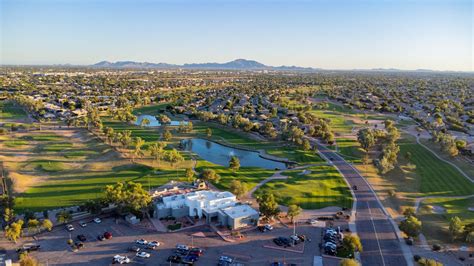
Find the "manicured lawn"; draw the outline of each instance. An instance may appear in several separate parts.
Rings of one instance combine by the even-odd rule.
[[[23,140],[13,139],[11,140],[7,140],[3,141],[3,144],[6,146],[11,148],[16,147],[27,145],[28,145],[28,142]]]
[[[297,162],[300,164],[310,164],[319,163],[324,161],[318,154],[310,150],[309,151],[305,151],[301,149],[297,148],[293,146],[280,146],[282,147],[271,148],[266,150],[266,154],[267,153],[274,156],[286,158],[290,160],[291,161]]]
[[[112,184],[122,181],[128,181],[141,182],[146,189],[156,187],[164,184],[172,180],[181,180],[184,174],[183,170],[175,171],[161,171],[156,174],[153,168],[131,164],[116,168],[109,168],[108,170],[66,174],[62,173],[51,176],[48,182],[44,182],[29,189],[16,198],[15,203],[15,208],[18,213],[25,210],[39,211],[46,209],[77,205],[87,200],[97,198],[103,196],[103,192],[106,185]]]
[[[412,154],[411,164],[412,163],[416,165],[415,174],[420,179],[419,190],[424,196],[457,196],[474,194],[474,184],[461,175],[454,167],[438,159],[430,152],[420,145],[414,142],[413,138],[407,136],[399,142],[400,148],[400,157],[409,152]]]
[[[26,117],[27,115],[25,111],[20,107],[9,101],[0,101],[0,119],[21,119]]]
[[[59,161],[51,160],[34,160],[36,161],[31,161],[24,164],[24,168],[26,169],[37,170],[48,172],[57,172],[67,170],[66,166],[63,162]]]
[[[219,182],[213,184],[218,188],[224,190],[229,190],[232,180],[239,180],[242,182],[246,183],[249,190],[255,186],[260,182],[265,179],[273,175],[274,171],[255,167],[242,167],[237,171],[234,172],[227,167],[221,166],[202,160],[198,160],[196,171],[201,172],[205,169],[211,169],[215,170],[217,174],[219,174],[221,178]]]
[[[133,114],[137,115],[140,114],[156,115],[160,113],[160,111],[165,110],[166,106],[170,105],[168,104],[170,103],[160,103],[156,104],[145,106],[140,107],[133,110]]]
[[[261,187],[256,191],[256,195],[266,190],[271,191],[275,196],[278,203],[285,206],[296,204],[305,209],[318,209],[330,206],[352,207],[352,199],[350,191],[342,177],[333,166],[316,166],[307,169],[312,173],[302,175],[303,170],[289,170],[281,173],[290,177],[286,180],[274,180],[267,183]]]
[[[418,215],[424,225],[422,230],[425,236],[433,243],[448,243],[452,241],[449,233],[449,222],[452,217],[457,216],[461,219],[464,224],[474,223],[474,212],[468,210],[468,207],[474,207],[474,198],[464,199],[460,199],[441,198],[437,199],[426,199],[421,205]],[[445,213],[434,213],[432,210],[432,206],[439,206],[445,209]]]

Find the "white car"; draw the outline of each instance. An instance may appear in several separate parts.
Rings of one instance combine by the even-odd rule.
[[[150,241],[152,242],[148,242],[147,246],[149,247],[147,248],[151,248],[153,249],[161,245],[160,244],[158,241]]]
[[[69,224],[67,225],[66,226],[66,230],[70,232],[75,230],[76,229],[72,226],[74,225]]]
[[[273,226],[269,225],[271,224],[266,224],[264,227],[265,230],[270,231],[274,229]]]
[[[148,244],[148,241],[144,239],[140,239],[135,241],[137,243],[135,244],[146,245]]]
[[[150,253],[149,253],[142,251],[141,252],[137,252],[136,255],[137,257],[144,258],[148,258],[150,257]]]
[[[220,256],[219,261],[221,262],[232,263],[233,261],[234,260],[230,257],[226,256]]]
[[[93,221],[97,224],[101,223],[101,219],[99,218],[94,218]]]
[[[183,250],[188,251],[189,249],[189,247],[185,245],[179,244],[177,244],[176,247],[176,249],[181,250]]]
[[[125,264],[127,264],[131,262],[129,258],[125,256],[117,255],[115,255],[113,259],[114,263]]]
[[[79,224],[81,227],[86,227],[87,225],[87,223],[82,221],[80,221]]]

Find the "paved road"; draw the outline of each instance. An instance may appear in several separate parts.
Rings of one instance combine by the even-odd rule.
[[[358,189],[354,191],[357,200],[355,224],[364,249],[361,255],[362,265],[394,265],[398,266],[407,265],[412,265],[411,261],[408,262],[405,258],[403,251],[409,252],[405,255],[410,256],[408,246],[401,247],[406,244],[400,242],[397,236],[395,229],[392,224],[389,217],[386,215],[375,194],[359,173],[339,155],[318,143],[318,148],[321,154],[327,158],[332,158],[333,163],[345,177],[351,187],[356,185]]]

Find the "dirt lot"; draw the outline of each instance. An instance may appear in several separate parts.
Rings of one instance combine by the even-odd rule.
[[[85,247],[77,252],[73,252],[66,242],[70,234],[62,227],[55,228],[52,232],[44,233],[38,236],[38,242],[41,246],[41,251],[32,253],[40,262],[51,265],[110,265],[113,256],[117,254],[126,255],[131,258],[134,265],[170,265],[166,261],[167,257],[173,255],[175,244],[193,245],[202,248],[206,251],[195,265],[217,265],[219,255],[226,255],[234,258],[245,265],[267,265],[275,261],[284,261],[293,263],[297,265],[312,265],[314,256],[319,255],[318,245],[322,229],[306,224],[302,224],[295,229],[297,233],[306,235],[313,240],[305,244],[304,249],[303,253],[292,252],[278,247],[272,243],[271,239],[280,236],[290,236],[293,232],[293,228],[287,228],[278,224],[273,231],[262,233],[257,230],[246,232],[243,239],[235,242],[225,242],[207,226],[201,226],[174,233],[157,233],[149,229],[146,222],[137,226],[128,225],[122,220],[117,223],[111,218],[103,219],[102,224],[88,223],[87,227],[83,228],[77,223],[73,223],[75,230],[71,234],[72,239],[76,240],[77,235],[82,234],[86,235]],[[128,252],[127,248],[133,245],[135,240],[141,238],[151,241],[155,240],[162,243],[158,249],[149,251],[152,257],[146,259],[137,258],[133,252]],[[105,241],[98,241],[96,237],[106,231],[113,233],[113,238]],[[202,231],[206,237],[195,237],[191,235]],[[14,257],[14,247],[10,248],[8,254]],[[265,247],[273,245],[276,249]],[[298,250],[303,250],[302,246]]]

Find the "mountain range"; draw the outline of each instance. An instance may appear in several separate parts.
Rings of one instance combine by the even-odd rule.
[[[178,68],[189,69],[209,69],[238,70],[269,70],[292,71],[315,71],[320,69],[294,66],[269,66],[253,60],[237,59],[232,61],[224,63],[195,63],[179,65],[175,64],[161,63],[137,62],[133,61],[118,61],[116,62],[102,61],[95,64],[91,65],[91,67],[98,68],[123,68],[156,69],[174,69]]]

